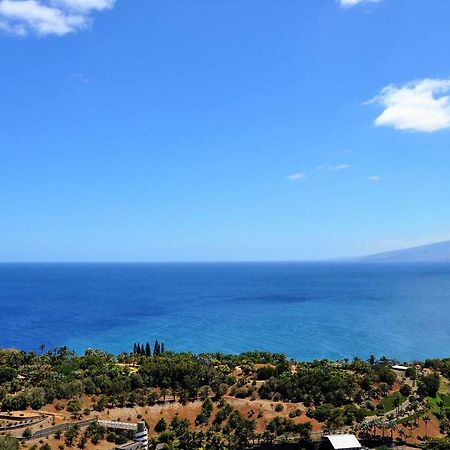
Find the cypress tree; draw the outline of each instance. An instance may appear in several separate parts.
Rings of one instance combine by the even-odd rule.
[[[137,345],[138,344],[134,343],[133,352],[135,355],[137,352]]]
[[[136,351],[139,356],[141,353],[141,347],[139,342],[137,345],[137,351]]]
[[[153,353],[154,356],[158,356],[160,353],[160,347],[157,339],[156,338],[154,346]]]
[[[163,342],[162,342],[160,346],[160,352],[161,354],[165,352],[165,346]]]
[[[151,349],[149,344],[147,341],[145,348],[145,352],[146,356],[151,356]]]

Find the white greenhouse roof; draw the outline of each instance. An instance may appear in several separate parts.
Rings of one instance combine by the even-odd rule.
[[[357,449],[362,447],[355,435],[349,434],[344,434],[340,435],[330,435],[324,436],[328,439],[335,450],[344,449]]]
[[[407,366],[397,365],[393,365],[391,368],[395,370],[404,371],[405,371],[409,368]]]

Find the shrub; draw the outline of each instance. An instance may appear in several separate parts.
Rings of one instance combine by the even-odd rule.
[[[410,396],[412,391],[411,387],[407,384],[403,384],[400,388],[400,392],[404,397],[408,397]]]
[[[292,418],[298,417],[301,416],[302,412],[299,408],[295,409],[289,412],[289,417]]]
[[[433,374],[423,376],[420,380],[418,386],[418,394],[424,397],[435,397],[439,389],[440,383],[440,376],[436,373],[431,373]]]
[[[160,419],[156,424],[154,428],[154,429],[157,433],[161,433],[167,430],[167,424],[164,418],[160,418]]]

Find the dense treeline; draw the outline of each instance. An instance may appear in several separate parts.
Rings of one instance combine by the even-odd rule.
[[[147,405],[168,397],[184,402],[211,395],[218,399],[234,385],[232,393],[238,397],[257,396],[275,401],[300,402],[313,408],[326,403],[340,408],[348,404],[366,405],[369,400],[387,395],[396,378],[395,373],[389,368],[390,360],[359,360],[335,362],[319,361],[308,363],[294,363],[283,355],[260,352],[246,353],[239,355],[208,354],[194,355],[189,353],[177,354],[168,351],[160,352],[162,345],[157,342],[151,356],[147,356],[144,345],[144,355],[136,350],[142,346],[136,344],[133,353],[115,356],[96,350],[89,350],[81,357],[63,347],[40,355],[16,351],[0,351],[0,406],[2,410],[20,410],[29,406],[36,410],[55,400],[79,398],[83,394],[98,396],[97,406],[100,410],[108,406],[131,404]],[[421,377],[418,392],[423,396],[434,396],[439,386],[439,376],[434,374]],[[446,374],[449,360],[429,360],[426,364]],[[236,379],[234,371],[237,366],[250,379],[262,381],[261,385]]]
[[[439,372],[448,379],[450,379],[450,358],[447,358],[443,359],[429,359],[425,360],[424,366],[427,368],[431,368]]]
[[[126,404],[150,405],[169,396],[185,402],[210,394],[220,397],[236,382],[233,372],[235,365],[241,364],[246,373],[250,373],[254,364],[267,361],[279,363],[280,371],[286,370],[288,360],[283,356],[257,352],[244,354],[240,356],[177,354],[166,351],[162,353],[160,343],[150,357],[137,352],[115,356],[96,350],[89,350],[82,356],[78,356],[64,347],[50,351],[42,355],[17,351],[0,351],[0,406],[3,411],[24,409],[28,406],[36,410],[55,400],[75,399],[84,394],[99,397],[95,407],[99,410],[111,406],[122,406]]]
[[[340,406],[350,403],[361,403],[364,399],[375,398],[380,394],[377,386],[386,386],[387,391],[391,388],[396,379],[396,373],[389,368],[389,360],[371,363],[356,359],[350,363],[331,363],[327,361],[315,361],[311,363],[303,363],[298,365],[293,373],[286,371],[280,375],[270,377],[259,391],[262,398],[277,398],[285,401],[298,402],[303,402],[306,406],[327,403],[336,406]]]
[[[356,377],[336,368],[331,367],[325,363],[312,364],[299,367],[295,373],[291,374],[287,372],[280,377],[272,377],[260,388],[259,392],[262,398],[272,398],[277,395],[278,398],[284,401],[303,402],[307,405],[316,404],[320,404],[324,402],[336,405],[341,405],[348,401],[350,401],[357,385]]]
[[[143,407],[157,402],[176,401],[183,403],[200,399],[202,403],[201,410],[192,424],[177,418],[168,423],[163,418],[152,428],[159,433],[158,441],[187,448],[191,442],[204,442],[209,449],[244,446],[253,441],[269,443],[283,435],[296,435],[299,440],[307,438],[311,429],[310,423],[299,424],[294,420],[303,412],[299,409],[290,410],[289,417],[277,417],[266,424],[265,432],[259,434],[255,432],[256,412],[245,418],[224,399],[225,395],[253,400],[267,399],[274,403],[276,412],[284,411],[281,402],[303,403],[307,417],[323,424],[325,430],[330,431],[362,423],[366,417],[384,410],[386,403],[396,407],[409,397],[411,406],[426,398],[437,398],[436,404],[444,426],[448,421],[445,405],[440,408],[440,375],[448,376],[449,360],[428,360],[423,364],[431,370],[419,373],[411,366],[404,376],[411,381],[402,385],[390,403],[380,401],[390,395],[398,376],[390,367],[393,361],[371,357],[366,361],[359,359],[334,362],[323,360],[302,363],[289,360],[285,355],[262,352],[249,352],[238,355],[175,353],[166,350],[163,344],[156,341],[152,350],[149,343],[143,345],[136,343],[132,352],[116,356],[97,350],[89,350],[83,355],[77,355],[64,347],[41,354],[13,351],[0,351],[0,409],[4,411],[23,410],[29,407],[37,410],[54,401],[56,408],[65,399],[64,406],[75,420],[88,413],[83,404],[83,394],[92,398],[92,409],[102,411],[109,408],[138,405]],[[191,431],[197,428],[207,427],[207,431]],[[412,395],[411,387],[413,383],[417,387]]]

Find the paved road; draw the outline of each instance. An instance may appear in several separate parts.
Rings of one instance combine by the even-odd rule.
[[[74,426],[82,427],[86,427],[92,423],[96,422],[100,425],[110,429],[119,429],[126,430],[137,431],[137,424],[134,423],[111,421],[92,419],[88,419],[83,421],[75,422],[69,422],[57,425],[47,428],[38,431],[34,433],[30,439],[34,439],[46,437],[50,435],[54,434],[58,431],[65,431],[69,429]],[[20,440],[25,441],[29,439],[24,438],[20,438]]]
[[[61,424],[41,430],[39,430],[33,434],[32,439],[45,437],[55,433],[59,430],[64,431],[74,426],[85,427],[92,423],[96,422],[96,418],[77,422],[70,422]]]

